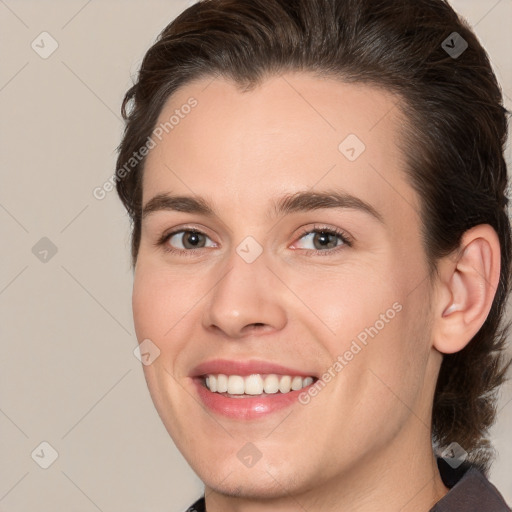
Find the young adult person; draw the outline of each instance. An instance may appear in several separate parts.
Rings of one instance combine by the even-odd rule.
[[[117,190],[132,219],[133,307],[137,338],[160,354],[143,369],[154,404],[175,444],[205,485],[205,494],[189,510],[228,511],[393,511],[471,511],[500,512],[510,510],[486,476],[493,455],[486,436],[495,418],[496,393],[506,373],[504,309],[509,286],[511,237],[506,195],[507,175],[503,152],[508,124],[501,93],[486,53],[467,24],[442,0],[208,0],[195,3],[166,27],[144,57],[136,82],[122,104],[127,126],[119,148]]]

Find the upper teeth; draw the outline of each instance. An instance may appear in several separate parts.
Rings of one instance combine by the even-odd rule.
[[[206,378],[205,383],[210,391],[222,393],[226,392],[230,394],[241,394],[258,395],[264,393],[276,393],[279,391],[283,393],[301,389],[313,383],[313,377],[306,377],[270,374],[266,375],[254,374],[247,376],[216,374],[209,374]]]

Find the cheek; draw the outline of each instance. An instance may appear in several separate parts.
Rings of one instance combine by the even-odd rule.
[[[368,335],[366,343],[352,369],[355,374],[365,373],[366,377],[365,382],[367,386],[366,395],[375,409],[385,415],[385,408],[392,410],[405,421],[411,410],[420,418],[424,418],[424,422],[428,424],[424,391],[430,385],[425,379],[430,350],[429,337],[429,322],[424,306],[426,298],[419,302],[411,300],[411,296],[404,295],[394,304],[399,305],[399,311],[386,311],[382,322],[375,322],[370,329],[366,328],[363,332]],[[395,421],[395,427],[399,425],[401,421]]]
[[[307,304],[316,315],[308,315],[311,329],[322,342],[332,362],[330,372],[336,375],[335,379],[344,388],[343,393],[357,396],[363,388],[372,397],[386,397],[386,384],[400,394],[417,393],[415,389],[421,381],[418,377],[424,369],[428,355],[428,327],[425,316],[425,302],[427,298],[421,286],[412,294],[405,278],[391,268],[380,265],[373,268],[380,269],[379,273],[361,272],[354,268],[342,275],[332,275],[330,279],[320,278],[322,286],[314,285],[314,279],[301,283],[297,282],[295,290],[307,291]]]
[[[303,304],[298,304],[297,313],[302,312],[299,323],[307,321],[319,339],[325,340],[329,352],[335,357],[350,344],[351,340],[358,338],[363,342],[375,333],[388,329],[388,325],[394,322],[395,317],[399,316],[399,294],[393,281],[371,273],[368,266],[356,265],[348,266],[328,273],[324,270],[290,274],[288,280],[290,287]],[[383,268],[382,264],[374,268]]]
[[[163,323],[164,315],[166,290],[156,279],[152,279],[152,275],[137,270],[135,277],[132,296],[132,306],[135,328],[139,343],[143,338],[148,338],[152,339],[160,337],[164,329]]]
[[[136,270],[134,281],[132,297],[132,306],[135,328],[139,341],[143,338],[154,338],[158,340],[171,339],[180,325],[181,320],[188,314],[193,313],[193,306],[198,300],[198,296],[201,292],[198,280],[191,281],[161,268],[159,269],[141,265]]]

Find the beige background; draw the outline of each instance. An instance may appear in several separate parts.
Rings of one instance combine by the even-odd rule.
[[[1,447],[0,510],[4,512],[53,511],[182,511],[200,494],[202,487],[169,438],[150,400],[140,363],[132,353],[137,344],[131,316],[131,271],[129,265],[129,224],[114,191],[101,201],[94,198],[91,191],[112,175],[122,127],[119,114],[121,99],[146,50],[163,27],[191,2],[183,0],[122,1],[118,0],[42,1],[0,0],[0,25],[1,55],[0,84],[2,185],[0,191],[0,222],[3,248],[0,275],[0,323],[2,331],[0,438]],[[512,34],[512,0],[456,0],[452,4],[469,19],[490,55],[507,97],[507,108],[512,109]],[[500,455],[493,468],[492,480],[512,504],[512,386],[508,383],[501,400],[501,418],[492,434]],[[59,43],[56,51],[44,60],[30,45],[45,30]],[[42,263],[31,250],[42,237],[48,237],[58,250]],[[52,451],[39,443],[47,441],[59,455],[47,470],[38,466]],[[52,42],[48,39],[41,51],[48,51]]]

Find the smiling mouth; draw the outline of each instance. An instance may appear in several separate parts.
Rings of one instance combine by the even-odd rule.
[[[237,375],[215,374],[210,374],[202,376],[202,383],[210,392],[215,393],[232,398],[241,398],[253,396],[262,396],[280,394],[286,394],[294,391],[298,391],[312,384],[318,379],[313,376],[304,377],[300,376],[271,374],[253,374],[245,376]]]

